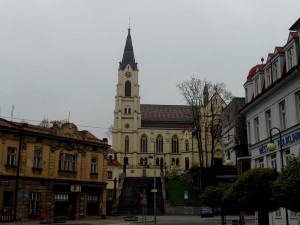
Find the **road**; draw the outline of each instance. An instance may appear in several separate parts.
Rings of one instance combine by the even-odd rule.
[[[177,215],[175,216],[157,216],[156,224],[159,225],[221,225],[221,217],[219,216],[211,217],[207,218],[203,218],[199,216]],[[153,216],[147,216],[146,222],[142,221],[142,217],[138,215],[138,221],[126,221],[121,217],[108,217],[107,219],[91,220],[70,220],[65,223],[61,223],[61,225],[154,225]],[[19,221],[17,222],[9,223],[5,223],[5,225],[36,225],[40,224],[39,221]],[[254,216],[246,216],[245,221],[245,225],[255,225]],[[238,216],[227,216],[227,225],[231,225],[233,220],[238,219]],[[54,223],[58,225],[60,223]]]

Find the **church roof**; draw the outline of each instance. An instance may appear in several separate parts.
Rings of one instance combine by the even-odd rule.
[[[120,69],[123,70],[125,69],[128,64],[130,65],[133,70],[137,70],[137,62],[136,64],[134,54],[133,47],[130,33],[130,29],[129,27],[125,46],[122,61],[120,63]]]
[[[141,104],[142,122],[142,128],[148,127],[169,128],[189,128],[193,127],[192,111],[191,110],[190,106],[186,105],[159,105],[145,104]]]

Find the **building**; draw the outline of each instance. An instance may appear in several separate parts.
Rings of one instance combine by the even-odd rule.
[[[300,18],[292,26],[288,35],[287,43],[283,46],[279,47],[275,47],[274,52],[269,54],[265,63],[259,64],[250,69],[246,82],[244,85],[246,96],[246,105],[240,110],[246,118],[249,149],[251,153],[251,168],[260,167],[275,168],[279,171],[288,163],[291,157],[300,156],[300,95],[299,52]],[[275,212],[270,213],[270,220],[274,225],[285,224],[296,225],[298,221],[297,218],[297,213],[281,208]],[[277,146],[276,150],[272,152],[268,150],[267,145],[272,140]]]
[[[223,143],[224,153],[223,164],[228,165],[233,165],[237,167],[238,175],[250,168],[250,154],[248,150],[247,139],[246,121],[245,116],[240,115],[239,111],[245,104],[245,98],[235,97],[224,109],[222,113],[222,123]]]
[[[99,216],[99,218],[106,215],[106,184],[107,167],[106,152],[109,147],[107,139],[100,140],[87,131],[78,131],[77,127],[72,123],[56,124],[49,128],[22,123],[11,122],[0,118],[0,153],[3,157],[0,158],[0,208],[6,210],[2,210],[1,220],[16,220],[23,219],[28,220],[52,218],[60,216],[68,217],[70,219],[86,218],[90,216]]]
[[[191,107],[187,105],[165,105],[141,104],[139,90],[140,86],[138,81],[139,73],[138,65],[135,60],[130,31],[129,29],[122,60],[119,65],[118,74],[117,92],[115,99],[114,122],[112,145],[118,153],[118,158],[124,166],[123,171],[128,176],[134,177],[153,176],[153,170],[146,170],[151,165],[155,165],[162,170],[172,164],[178,165],[182,170],[186,170],[190,168],[194,165],[199,165],[199,154],[197,148],[197,143],[194,134],[194,128],[192,116]],[[211,159],[222,162],[222,147],[220,142],[216,143],[212,152],[210,144],[203,141],[203,147],[206,151],[204,157],[205,165],[211,166]],[[225,104],[217,93],[209,99],[207,95],[207,103],[202,110],[208,111],[212,98],[216,101],[220,100],[225,106]],[[203,130],[203,140],[209,140],[209,134],[204,134],[208,127],[204,127]]]

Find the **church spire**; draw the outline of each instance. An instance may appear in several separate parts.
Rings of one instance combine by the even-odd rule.
[[[124,70],[127,65],[129,64],[133,70],[137,70],[137,63],[135,61],[134,55],[132,42],[130,33],[131,29],[129,26],[128,31],[128,33],[126,42],[123,55],[122,61],[120,63],[120,69],[123,70]]]

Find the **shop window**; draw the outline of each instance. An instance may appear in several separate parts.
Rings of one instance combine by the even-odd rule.
[[[40,198],[41,194],[38,192],[32,192],[31,194],[30,192],[29,207],[29,214],[34,215],[39,215],[40,205]]]

